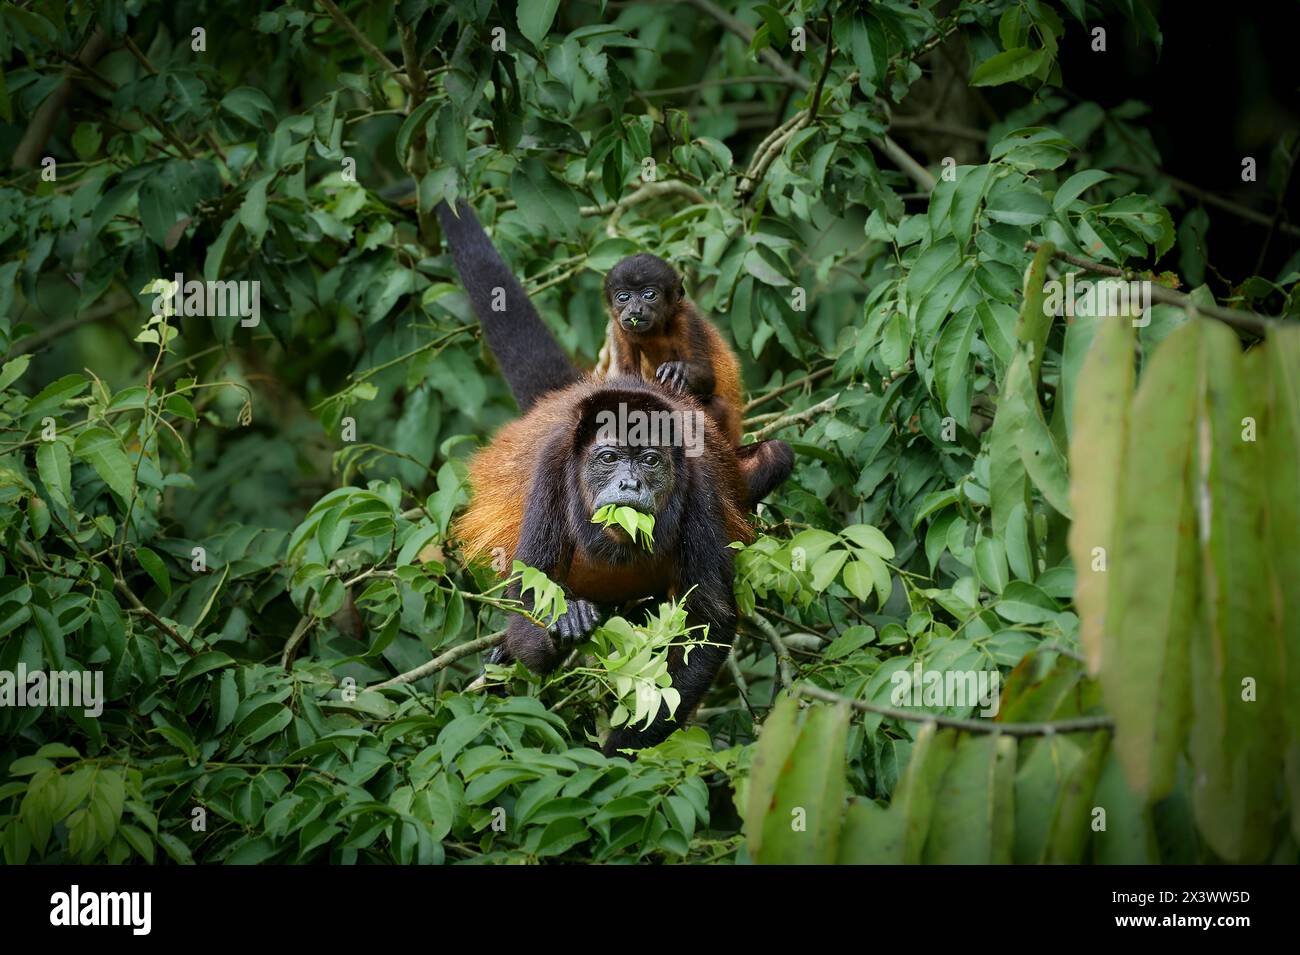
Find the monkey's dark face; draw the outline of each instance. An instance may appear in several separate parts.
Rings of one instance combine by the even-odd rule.
[[[608,274],[605,285],[607,304],[613,317],[625,332],[635,335],[652,333],[663,327],[678,304],[684,291],[677,273],[667,262],[653,255],[641,254],[620,261]]]
[[[674,483],[674,462],[667,449],[623,445],[598,441],[590,445],[583,470],[583,482],[589,498],[592,512],[606,505],[628,506],[642,513],[658,516],[668,500]]]

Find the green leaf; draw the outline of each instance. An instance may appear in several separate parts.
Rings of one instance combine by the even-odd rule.
[[[511,193],[517,201],[519,210],[532,228],[549,234],[574,235],[579,231],[579,205],[571,189],[553,177],[539,159],[531,158],[518,165],[511,177]]]
[[[274,173],[266,173],[253,180],[240,207],[238,218],[252,240],[255,249],[260,247],[269,225],[267,214],[267,188],[274,177]]]
[[[968,735],[960,738],[940,784],[924,848],[923,861],[927,864],[1007,864],[1011,862],[1014,819],[1014,781],[1016,761],[1016,741],[1010,737],[995,735]]]
[[[178,683],[183,683],[196,677],[215,670],[235,665],[236,661],[226,654],[219,651],[209,651],[187,660],[178,673],[176,678]]]
[[[1075,763],[1059,791],[1045,844],[1043,862],[1050,864],[1078,864],[1084,860],[1084,854],[1094,834],[1092,828],[1095,803],[1094,794],[1110,745],[1110,734],[1104,731],[1097,731],[1092,735],[1082,758]]]
[[[970,239],[980,204],[992,181],[996,166],[991,164],[966,168],[960,173],[953,199],[950,216],[952,225],[952,232],[963,248]]]
[[[970,81],[970,86],[995,86],[1019,80],[1036,72],[1048,56],[1047,50],[1019,47],[995,55],[981,63],[973,72]]]
[[[970,366],[973,360],[972,347],[977,320],[977,314],[975,308],[966,308],[953,317],[943,328],[934,354],[935,382],[941,400],[947,413],[964,428],[968,428],[973,376]]]
[[[591,519],[591,523],[607,527],[616,524],[622,528],[634,542],[639,539],[643,547],[648,551],[653,552],[653,532],[656,518],[651,514],[641,513],[630,507],[618,505],[608,504],[597,509]]]
[[[766,829],[771,810],[775,803],[777,786],[800,734],[800,706],[798,698],[786,694],[779,699],[768,714],[758,740],[748,782],[744,825],[750,857],[756,859],[762,857]]]
[[[396,154],[400,164],[405,167],[408,160],[408,153],[412,141],[420,131],[424,129],[428,119],[439,104],[439,100],[431,97],[418,106],[405,118],[398,131],[395,141]]]
[[[1035,585],[1021,580],[1008,582],[994,609],[999,616],[1014,623],[1031,624],[1043,623],[1054,618],[1059,611],[1054,600]]]
[[[1196,428],[1197,444],[1192,494],[1198,503],[1201,582],[1201,619],[1191,638],[1192,717],[1189,750],[1196,784],[1191,789],[1197,826],[1217,855],[1230,862],[1259,863],[1268,860],[1274,846],[1273,823],[1282,760],[1281,701],[1287,691],[1277,664],[1277,640],[1269,638],[1271,601],[1266,564],[1267,549],[1260,544],[1267,490],[1266,451],[1258,440],[1246,440],[1245,423],[1260,411],[1235,332],[1226,325],[1204,322]]]
[[[88,386],[89,382],[85,375],[78,374],[69,374],[58,379],[38,392],[28,403],[22,412],[26,420],[35,419],[54,409],[61,407],[64,403],[80,394]]]
[[[74,448],[75,456],[89,463],[109,487],[123,499],[130,499],[133,488],[133,473],[127,456],[116,433],[101,427],[92,427],[78,435]]]
[[[66,508],[71,507],[71,466],[70,455],[67,445],[60,441],[44,442],[37,446],[36,457],[37,469],[41,480],[50,496],[56,503]]]
[[[998,411],[999,417],[1005,412],[1017,428],[1015,443],[1026,473],[1051,506],[1064,516],[1070,517],[1069,484],[1066,460],[1057,445],[1043,418],[1036,391],[1032,384],[1028,353],[1022,348],[1017,354],[1007,373],[1004,393]]]
[[[1106,180],[1114,178],[1112,174],[1097,170],[1090,169],[1081,171],[1071,176],[1057,189],[1053,199],[1053,207],[1058,214],[1063,213],[1075,199],[1088,189],[1097,184]]]
[[[24,374],[31,360],[31,354],[25,354],[5,363],[0,369],[0,390],[5,389]]]
[[[843,574],[843,581],[846,588],[860,601],[866,601],[869,597],[874,585],[874,575],[871,568],[865,560],[856,560],[844,567]]]
[[[844,768],[849,709],[846,703],[832,706],[816,705],[809,710],[789,749],[791,722],[788,714],[770,713],[767,724],[775,724],[768,753],[774,756],[776,750],[787,749],[787,756],[776,764],[773,778],[765,768],[756,799],[755,779],[751,779],[750,811],[746,818],[753,861],[765,864],[824,864],[836,861],[846,785]],[[759,742],[760,753],[769,728],[766,724]]]
[[[534,45],[540,44],[549,31],[559,6],[559,0],[519,0],[516,10],[517,22],[520,32]]]
[[[1010,188],[999,191],[986,204],[986,212],[990,220],[1015,226],[1028,226],[1035,225],[1051,215],[1053,209],[1041,194],[1026,187]]]
[[[1117,318],[1102,321],[1073,389],[1082,399],[1075,401],[1070,446],[1070,505],[1074,518],[1068,536],[1071,558],[1076,571],[1075,601],[1080,620],[1080,637],[1092,676],[1100,672],[1111,575],[1110,562],[1114,548],[1114,522],[1123,495],[1124,456],[1129,434],[1129,418],[1134,378],[1134,336],[1131,322]]]
[[[273,122],[276,117],[273,105],[264,92],[253,87],[243,86],[230,91],[221,101],[221,108],[252,126],[263,129],[268,125],[263,117],[269,117]]]
[[[1147,366],[1132,405],[1122,484],[1125,493],[1116,511],[1110,582],[1100,672],[1105,701],[1116,722],[1115,744],[1129,784],[1141,799],[1162,799],[1173,786],[1177,759],[1186,737],[1189,695],[1188,643],[1197,615],[1196,524],[1191,482],[1194,463],[1194,424],[1204,322],[1191,321],[1174,330],[1155,351]]]
[[[136,548],[136,555],[140,564],[146,571],[165,595],[170,596],[171,592],[171,583],[170,576],[162,559],[154,552],[148,548],[142,546]]]
[[[1292,326],[1272,329],[1262,354],[1248,353],[1248,379],[1256,383],[1265,412],[1265,421],[1259,438],[1264,454],[1265,494],[1265,544],[1271,591],[1271,629],[1276,637],[1286,673],[1300,672],[1300,549],[1294,545],[1300,538],[1300,501],[1295,493],[1300,484],[1300,422],[1300,329]],[[1285,772],[1290,801],[1290,819],[1292,836],[1300,840],[1300,693],[1286,692],[1281,697],[1285,730]]]
[[[1000,540],[986,537],[977,544],[975,549],[976,569],[982,584],[995,594],[1001,594],[1009,582],[1005,547]]]
[[[925,723],[917,734],[906,769],[900,777],[888,812],[900,815],[900,861],[906,864],[920,864],[923,860],[924,847],[928,839],[940,793],[940,787],[954,754],[957,735],[953,730],[936,731],[935,723]]]

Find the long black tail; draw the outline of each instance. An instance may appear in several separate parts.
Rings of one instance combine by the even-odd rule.
[[[579,372],[540,318],[520,283],[512,273],[484,231],[473,209],[463,200],[458,200],[455,214],[444,200],[436,205],[436,212],[462,282],[483,328],[486,341],[521,410],[526,412],[542,395],[578,380]]]

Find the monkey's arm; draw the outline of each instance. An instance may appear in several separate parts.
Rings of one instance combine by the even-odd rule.
[[[681,393],[689,393],[701,399],[712,398],[718,385],[715,366],[714,345],[706,322],[689,303],[681,303],[671,325],[676,328],[674,354],[656,368],[656,379],[671,390]]]
[[[539,456],[525,500],[524,516],[513,560],[540,571],[554,579],[566,570],[572,553],[572,543],[567,532],[561,482],[563,473],[551,465],[558,449],[553,441]],[[547,673],[558,661],[559,652],[549,632],[521,615],[513,615],[502,643],[502,661],[519,660],[535,673]],[[508,600],[521,600],[532,611],[532,595],[521,599],[521,581],[513,576],[504,594]]]
[[[713,396],[716,382],[712,362],[706,359],[691,358],[662,362],[656,371],[656,380],[670,389],[680,393],[689,393],[703,399]]]
[[[553,441],[538,458],[539,464],[528,494],[519,541],[512,559],[541,571],[553,579],[563,579],[571,564],[574,548],[565,520],[564,466],[565,441]],[[593,603],[566,595],[567,611],[551,623],[549,630],[538,626],[522,615],[511,617],[496,663],[516,658],[535,673],[546,673],[555,667],[564,651],[587,638],[599,622],[599,612]],[[521,600],[521,585],[519,579],[512,579],[506,591],[506,598]],[[532,611],[532,594],[521,601]]]

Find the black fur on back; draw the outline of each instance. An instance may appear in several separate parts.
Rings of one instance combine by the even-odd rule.
[[[436,204],[436,212],[462,282],[483,328],[486,341],[521,411],[526,412],[541,396],[579,380],[579,372],[539,316],[521,285],[487,236],[472,208],[463,200],[459,200],[454,213],[444,200]],[[496,311],[492,308],[494,296],[503,300],[504,310]],[[494,294],[496,289],[504,290],[503,296]]]

